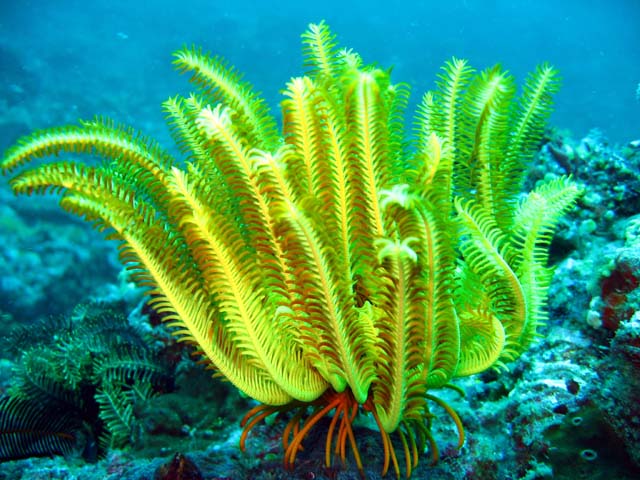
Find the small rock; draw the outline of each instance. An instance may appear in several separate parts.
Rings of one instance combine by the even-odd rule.
[[[204,478],[196,465],[189,459],[180,453],[176,453],[171,461],[159,467],[154,474],[154,480],[204,480]]]

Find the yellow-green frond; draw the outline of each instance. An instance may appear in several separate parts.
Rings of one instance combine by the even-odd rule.
[[[547,63],[541,65],[532,73],[527,78],[516,108],[514,109],[509,123],[510,127],[508,146],[505,157],[504,170],[505,177],[511,180],[506,186],[511,189],[511,195],[516,195],[521,191],[524,178],[524,173],[538,146],[543,134],[547,119],[551,113],[553,104],[553,95],[558,91],[560,84],[558,71]]]
[[[509,210],[504,201],[503,161],[508,139],[508,117],[515,88],[512,78],[497,65],[482,72],[474,77],[465,93],[464,104],[463,130],[458,145],[460,152],[460,162],[455,165],[455,180],[457,193],[465,198],[476,197],[486,211],[498,218]]]
[[[283,240],[289,246],[284,253],[292,271],[296,271],[295,288],[300,300],[292,305],[304,348],[313,365],[332,385],[337,392],[343,391],[348,385],[359,402],[365,402],[374,371],[372,347],[375,342],[371,319],[360,315],[355,307],[351,283],[347,283],[337,274],[329,247],[320,241],[309,220],[293,205],[284,206],[281,217]]]
[[[287,334],[286,325],[278,316],[277,305],[265,306],[262,298],[269,292],[263,290],[261,271],[255,268],[254,259],[244,247],[242,238],[234,235],[225,223],[226,218],[218,216],[201,203],[190,186],[188,178],[179,169],[174,169],[172,187],[180,210],[181,226],[208,291],[212,292],[220,314],[224,321],[229,343],[236,345],[238,354],[242,356],[242,363],[250,363],[267,375],[293,398],[310,401],[318,397],[326,388],[324,380],[304,365],[301,351],[295,344],[293,337]]]
[[[436,93],[437,116],[436,131],[443,139],[451,145],[456,145],[460,129],[462,125],[461,119],[463,113],[461,106],[463,95],[473,71],[466,60],[454,58],[445,63],[437,83],[438,89]]]
[[[518,340],[516,351],[523,351],[536,336],[537,329],[546,319],[545,303],[552,274],[552,270],[547,266],[548,252],[554,230],[561,218],[574,203],[583,191],[567,177],[561,177],[553,181],[541,184],[522,201],[515,215],[515,223],[514,242],[517,246],[518,256],[515,265],[527,299],[528,320]]]
[[[456,255],[453,235],[454,227],[446,212],[441,212],[431,203],[426,203],[420,208],[416,209],[420,219],[422,236],[420,258],[422,265],[421,281],[423,285],[426,305],[424,322],[425,340],[423,349],[424,367],[423,375],[429,388],[438,388],[448,383],[457,367],[460,354],[460,332],[453,300],[455,282],[455,273]]]
[[[460,361],[455,374],[459,377],[466,376],[481,372],[497,365],[504,349],[506,336],[502,324],[485,304],[478,309],[465,311],[460,313],[460,334],[461,338],[460,349]]]
[[[380,342],[379,365],[377,372],[377,379],[373,386],[374,401],[379,405],[379,413],[383,428],[389,432],[394,431],[405,416],[411,412],[407,412],[407,402],[410,397],[421,397],[425,390],[424,383],[414,382],[412,377],[419,377],[418,371],[421,365],[422,357],[418,344],[423,341],[423,320],[424,316],[421,285],[412,280],[417,261],[416,255],[409,245],[410,239],[397,243],[386,239],[385,244],[380,246],[382,269],[376,273],[382,277],[386,288],[381,288],[378,293],[380,297],[378,302],[379,318],[376,323]]]
[[[325,81],[335,77],[337,73],[339,63],[335,36],[324,21],[317,24],[310,24],[307,30],[302,34],[304,62],[304,66],[309,69],[309,75],[314,76],[325,77]]]
[[[137,197],[156,206],[160,213],[164,211],[166,190],[164,184],[168,171],[174,160],[153,141],[146,138],[132,129],[118,125],[111,121],[97,118],[91,121],[82,122],[79,126],[69,126],[38,131],[33,134],[23,138],[13,147],[7,151],[2,161],[2,169],[6,172],[36,159],[59,155],[63,153],[76,153],[96,155],[106,160],[100,169],[104,172],[110,172],[118,183],[136,191]]]
[[[163,107],[171,133],[176,144],[181,152],[186,155],[188,160],[205,162],[209,160],[206,144],[203,144],[201,136],[199,135],[197,119],[201,111],[208,105],[200,96],[192,95],[187,98],[179,96],[172,97],[163,102]]]
[[[545,123],[552,110],[552,96],[559,90],[559,80],[558,71],[547,63],[539,66],[526,80],[512,124],[513,128],[510,137],[508,156],[525,157],[524,159],[529,159],[542,135]]]
[[[426,146],[430,143],[430,139],[433,135],[437,135],[435,130],[436,126],[433,124],[434,120],[434,92],[430,91],[424,93],[416,109],[413,120],[413,131],[416,154],[419,155]]]
[[[473,202],[464,203],[457,199],[455,205],[464,233],[468,234],[468,238],[462,240],[460,247],[466,265],[477,275],[483,285],[490,289],[491,309],[503,324],[509,342],[519,338],[529,319],[527,315],[527,299],[521,283],[513,267],[515,254],[512,246],[497,225],[495,219]]]
[[[405,112],[409,101],[410,89],[407,84],[390,84],[387,88],[385,93],[389,107],[388,110],[388,144],[389,142],[388,161],[391,165],[390,172],[390,181],[394,183],[406,181],[406,170],[412,166],[408,160],[409,154],[410,142],[407,141],[405,130]]]
[[[318,105],[321,100],[311,79],[307,77],[299,77],[291,79],[284,93],[285,98],[282,102],[283,118],[284,125],[283,134],[287,143],[293,147],[288,158],[291,184],[296,187],[299,197],[307,196],[313,198],[318,198],[323,185],[327,181],[326,174],[325,145],[326,137],[323,133],[323,115]]]
[[[180,72],[192,72],[191,81],[201,88],[204,96],[208,98],[210,103],[220,102],[230,107],[235,114],[234,120],[237,129],[247,136],[248,141],[258,148],[269,149],[277,145],[278,140],[276,124],[265,101],[254,92],[252,86],[247,82],[243,81],[241,75],[218,56],[212,56],[195,47],[185,47],[174,53],[174,64]]]
[[[555,228],[562,217],[584,191],[568,177],[563,177],[541,184],[528,194],[520,204],[515,214],[514,240],[520,249],[520,256],[534,260],[541,264],[546,265],[548,250]]]
[[[354,201],[365,216],[364,220],[366,226],[361,227],[371,231],[373,239],[384,235],[382,214],[378,201],[378,193],[389,185],[391,174],[388,159],[388,111],[385,102],[383,86],[379,81],[384,74],[379,71],[360,71],[354,73],[348,80],[350,84],[350,92],[346,100],[350,106],[347,118],[350,126],[349,135],[352,140],[353,158],[353,176],[352,180],[358,190],[354,192]]]
[[[463,152],[459,149],[459,143],[463,122],[463,113],[462,104],[464,93],[473,72],[466,61],[454,57],[443,66],[437,85],[438,89],[433,93],[433,105],[430,109],[433,116],[430,122],[429,126],[443,141],[447,147],[449,155],[443,158],[441,166],[443,174],[441,180],[438,184],[438,188],[442,190],[444,196],[449,197],[451,190],[453,166],[458,163]]]

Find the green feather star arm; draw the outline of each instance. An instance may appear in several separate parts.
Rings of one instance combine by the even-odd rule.
[[[384,450],[383,474],[391,467],[399,476],[402,467],[389,435],[398,432],[408,477],[426,446],[436,460],[438,450],[430,431],[432,403],[444,409],[458,427],[460,446],[464,440],[462,424],[454,410],[431,392],[458,377],[504,366],[528,348],[547,316],[545,306],[552,270],[546,265],[553,229],[581,192],[568,177],[544,183],[521,199],[525,171],[540,140],[558,83],[556,70],[544,64],[529,77],[517,98],[513,78],[498,65],[476,74],[463,59],[446,62],[434,91],[425,94],[416,112],[412,139],[406,134],[403,117],[409,88],[391,83],[390,72],[365,63],[351,50],[341,49],[325,23],[310,26],[302,38],[306,75],[290,79],[283,93],[281,135],[264,102],[226,61],[190,47],[175,53],[176,69],[191,73],[196,92],[168,99],[163,106],[172,135],[185,160],[175,160],[153,141],[127,127],[99,118],[72,126],[39,131],[18,141],[2,158],[3,173],[19,171],[10,181],[16,194],[61,192],[61,207],[84,218],[120,242],[120,256],[138,284],[148,287],[151,305],[163,315],[175,335],[194,346],[197,353],[240,390],[260,403],[243,418],[242,448],[250,430],[271,413],[296,410],[283,434],[285,464],[291,467],[307,433],[326,415],[333,415],[325,441],[327,466],[335,450],[344,461],[348,444],[360,471],[364,471],[352,425],[357,414],[371,414],[379,428]],[[24,167],[31,161],[65,153],[94,155],[104,159],[97,167],[69,160]]]

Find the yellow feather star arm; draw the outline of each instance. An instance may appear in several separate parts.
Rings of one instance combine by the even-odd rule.
[[[433,106],[427,106],[427,114],[433,117],[429,122],[424,124],[433,130],[442,140],[446,147],[440,161],[439,170],[442,174],[436,184],[437,188],[441,191],[441,196],[449,202],[454,178],[452,173],[460,162],[463,152],[459,144],[463,121],[463,114],[462,101],[464,92],[473,70],[465,60],[453,58],[443,66],[443,71],[439,76],[438,89],[431,98],[427,97],[427,101],[433,102]]]
[[[384,236],[383,219],[378,200],[378,192],[387,187],[389,177],[388,166],[384,163],[386,159],[386,120],[384,110],[385,106],[381,98],[382,94],[374,72],[357,72],[353,74],[350,102],[354,104],[350,113],[351,131],[355,153],[353,160],[354,164],[354,177],[351,181],[358,182],[361,189],[357,201],[362,203],[359,207],[365,209],[367,217],[366,222],[373,238],[380,238]]]
[[[305,59],[305,66],[311,69],[310,74],[331,78],[335,76],[338,65],[338,56],[336,48],[336,39],[324,21],[317,24],[311,24],[306,32],[302,35],[303,47],[303,52]]]
[[[350,284],[345,284],[338,279],[330,261],[327,257],[326,250],[316,235],[310,222],[294,205],[288,205],[283,212],[282,217],[284,232],[288,233],[285,241],[288,245],[286,254],[293,270],[297,272],[296,283],[301,304],[297,310],[300,316],[301,333],[304,347],[313,364],[332,385],[336,391],[342,392],[348,384],[358,401],[365,402],[374,371],[370,345],[374,343],[373,332],[352,307],[352,293]]]
[[[394,432],[405,416],[416,415],[416,411],[423,407],[421,400],[416,403],[416,399],[423,399],[426,391],[426,384],[419,374],[423,359],[420,344],[424,342],[424,298],[421,284],[416,282],[417,254],[410,245],[418,240],[410,237],[402,240],[380,239],[377,243],[381,269],[376,272],[381,283],[376,304],[380,312],[376,323],[380,345],[378,377],[372,389],[382,427],[388,432]],[[408,409],[408,404],[412,399],[414,404]]]
[[[512,208],[512,204],[504,205],[512,199],[504,198],[502,186],[504,173],[502,164],[508,141],[507,128],[509,106],[515,92],[512,78],[501,70],[499,66],[495,66],[482,72],[472,80],[464,99],[465,117],[462,139],[460,143],[462,165],[459,166],[456,182],[461,195],[468,199],[473,195],[491,215],[499,219],[506,209]]]
[[[527,79],[520,103],[517,117],[513,122],[507,154],[508,161],[516,160],[521,163],[529,158],[535,150],[532,144],[538,141],[543,132],[544,121],[551,112],[552,95],[558,91],[559,87],[558,71],[547,64],[542,64]]]
[[[242,363],[253,363],[293,398],[305,401],[315,400],[326,388],[325,382],[306,366],[300,350],[291,337],[286,336],[278,324],[277,313],[263,305],[263,294],[255,274],[251,273],[242,256],[247,256],[240,244],[229,244],[229,239],[224,230],[224,226],[215,221],[215,216],[193,196],[183,172],[174,168],[174,181],[172,186],[176,192],[176,198],[185,203],[181,208],[186,212],[180,215],[183,228],[190,244],[198,244],[193,257],[199,265],[208,289],[214,293],[219,310],[227,323],[226,328],[244,359]],[[274,401],[260,400],[269,403]]]
[[[414,115],[413,128],[414,134],[413,145],[415,152],[410,160],[410,167],[413,175],[423,175],[425,179],[425,183],[429,183],[435,173],[437,166],[441,157],[442,145],[442,140],[438,140],[438,153],[432,159],[432,153],[434,149],[433,138],[438,139],[435,128],[434,121],[434,110],[435,108],[433,92],[426,92],[422,97]],[[437,159],[434,165],[433,159]]]
[[[232,127],[228,110],[219,106],[214,109],[204,108],[195,120],[204,133],[210,140],[211,144],[209,152],[210,158],[222,175],[226,184],[233,193],[243,219],[243,228],[249,238],[247,248],[257,252],[257,264],[251,264],[250,268],[258,267],[256,271],[258,275],[262,269],[270,274],[270,280],[274,287],[271,293],[273,302],[278,304],[291,299],[286,280],[287,272],[281,245],[275,231],[275,222],[268,197],[275,197],[272,187],[265,193],[265,185],[258,185],[258,176],[259,164],[264,161],[265,153],[258,150],[248,150]]]
[[[144,266],[149,275],[163,294],[163,298],[151,302],[157,305],[158,310],[173,314],[167,321],[174,326],[183,327],[177,332],[197,344],[203,353],[230,382],[252,397],[271,404],[285,404],[293,398],[281,388],[272,376],[267,375],[267,371],[251,362],[239,361],[225,344],[229,340],[219,338],[214,341],[212,325],[221,320],[216,317],[219,312],[207,315],[209,298],[194,297],[188,285],[177,283],[180,279],[168,269],[159,264],[157,253],[149,250],[144,239],[137,239],[127,235],[122,235],[129,247]]]
[[[528,299],[528,319],[518,341],[517,351],[521,352],[528,347],[537,334],[537,328],[545,322],[547,315],[544,306],[553,271],[547,267],[548,251],[554,230],[560,219],[582,193],[582,189],[565,177],[543,184],[528,194],[519,206],[515,216],[517,228],[514,233],[513,242],[520,253],[516,267],[517,274],[521,280],[525,294]]]
[[[164,188],[163,184],[166,179],[170,165],[174,163],[172,157],[164,152],[153,142],[129,128],[119,126],[108,120],[96,119],[91,121],[83,122],[78,126],[71,126],[42,130],[24,138],[16,145],[7,151],[2,162],[2,169],[6,172],[34,159],[58,155],[62,152],[77,153],[91,153],[114,160],[111,166],[102,168],[111,170],[124,179],[120,183],[136,189],[139,197],[152,202],[162,209]]]
[[[560,84],[558,71],[549,65],[545,63],[536,68],[526,79],[523,91],[518,100],[517,108],[513,109],[509,122],[508,142],[502,166],[504,183],[500,187],[507,198],[514,198],[521,192],[527,168],[536,151],[543,134],[546,121],[552,112],[553,96],[559,89]],[[504,212],[511,215],[510,220],[512,221],[513,208]]]
[[[284,92],[285,98],[282,103],[284,129],[283,133],[288,144],[292,146],[292,154],[288,159],[290,170],[296,174],[291,176],[291,181],[297,188],[299,197],[308,196],[314,198],[318,196],[319,184],[323,179],[318,177],[317,166],[322,164],[324,154],[321,142],[322,138],[320,124],[315,103],[319,100],[315,98],[313,81],[307,77],[298,77],[291,80]]]
[[[334,237],[331,241],[337,241],[339,247],[335,248],[339,262],[338,271],[342,273],[345,281],[354,282],[354,270],[356,261],[353,254],[354,235],[352,221],[353,197],[352,185],[350,181],[349,160],[345,135],[345,129],[337,114],[332,106],[326,105],[326,121],[325,128],[327,140],[327,163],[326,184],[321,198],[327,206],[325,217]]]
[[[422,226],[422,250],[423,276],[422,281],[425,286],[427,306],[424,319],[426,333],[423,353],[427,385],[431,388],[438,388],[448,383],[456,369],[460,354],[460,334],[456,314],[452,297],[455,280],[454,272],[456,255],[450,237],[446,232],[451,228],[448,220],[438,215],[436,209],[418,208],[419,220]]]
[[[210,163],[207,146],[206,137],[201,136],[198,127],[197,119],[201,112],[208,105],[202,98],[192,95],[187,98],[179,96],[172,97],[166,100],[162,105],[174,139],[181,152],[187,154],[189,160],[195,163],[201,162],[206,163]]]
[[[461,334],[460,361],[455,372],[456,376],[466,376],[481,372],[500,364],[499,359],[503,352],[506,339],[504,327],[497,317],[493,314],[486,304],[485,308],[475,309],[459,313]]]
[[[252,144],[257,148],[268,149],[272,148],[278,143],[277,128],[274,120],[268,112],[268,108],[264,100],[254,93],[250,84],[241,80],[241,76],[231,67],[218,57],[212,57],[200,49],[192,48],[184,48],[174,53],[174,64],[180,72],[194,72],[190,80],[202,88],[203,95],[211,99],[209,103],[221,102],[230,107],[236,115],[235,119],[238,127]]]
[[[513,258],[509,244],[493,220],[479,207],[470,203],[464,204],[460,201],[456,201],[455,206],[461,222],[465,229],[470,235],[470,240],[463,243],[462,247],[467,263],[472,266],[486,285],[493,285],[495,299],[493,307],[500,310],[498,317],[504,326],[508,346],[516,345],[527,322],[527,298],[523,290],[522,285],[512,265],[513,261],[509,262],[509,257]]]

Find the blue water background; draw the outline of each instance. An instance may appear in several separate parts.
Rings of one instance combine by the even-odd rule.
[[[640,79],[640,0],[482,0],[390,2],[386,1],[230,1],[194,0],[168,1],[78,0],[0,1],[0,101],[10,106],[0,113],[0,150],[9,145],[18,136],[32,129],[71,122],[97,114],[111,116],[169,143],[168,134],[162,123],[161,102],[169,96],[189,89],[187,82],[171,69],[171,52],[184,45],[195,44],[229,59],[266,97],[277,115],[280,90],[290,77],[301,73],[300,34],[308,23],[326,19],[343,45],[352,47],[368,61],[394,67],[394,80],[412,84],[412,106],[426,90],[432,88],[440,65],[452,56],[467,58],[478,70],[500,62],[520,80],[540,62],[549,61],[561,71],[564,86],[557,98],[552,123],[580,137],[596,126],[612,141],[623,143],[640,137],[640,101],[635,97]]]

